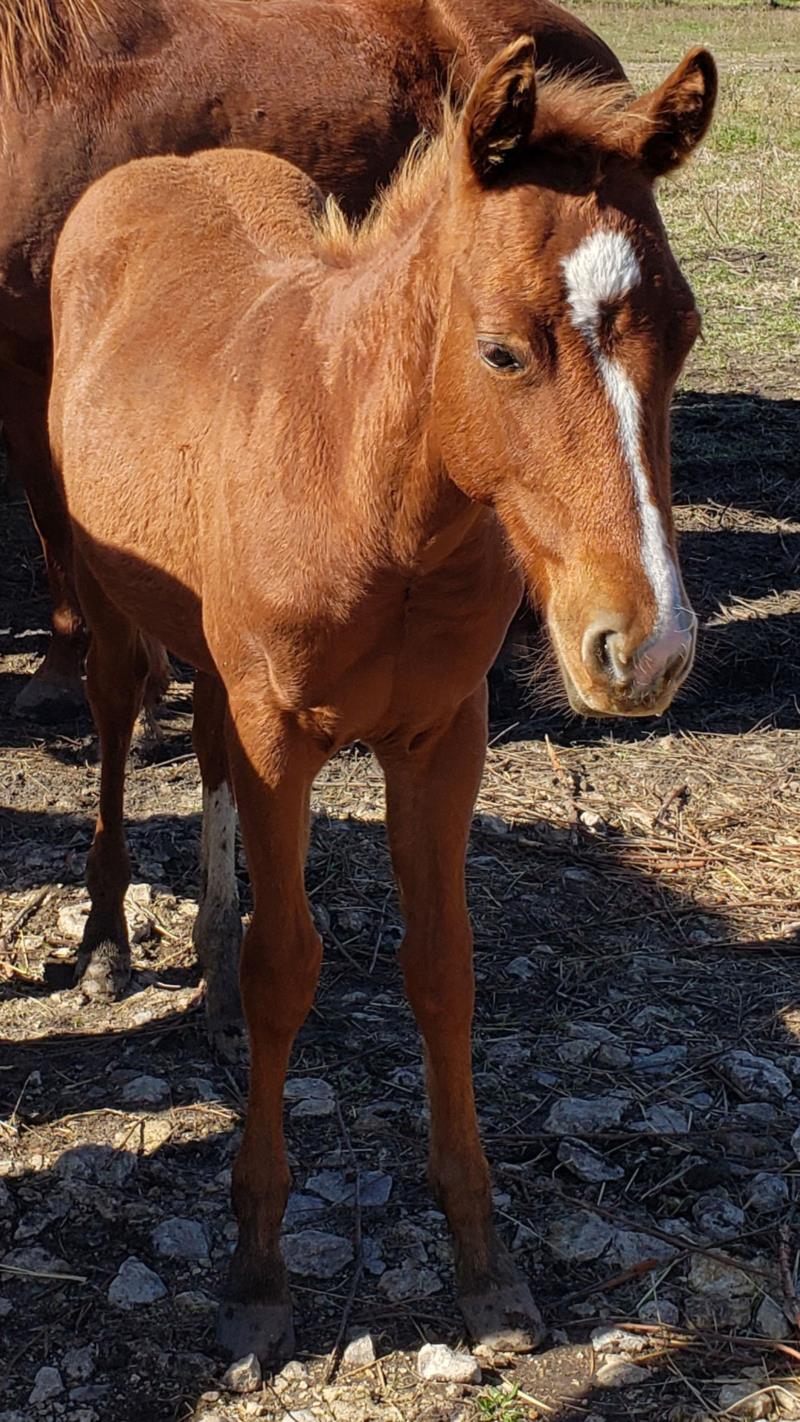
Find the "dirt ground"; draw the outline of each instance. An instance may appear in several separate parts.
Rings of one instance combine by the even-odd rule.
[[[246,1062],[217,1062],[207,1046],[190,933],[198,884],[199,790],[190,744],[190,680],[177,677],[162,715],[163,742],[136,753],[128,776],[135,976],[129,995],[113,1008],[81,1002],[70,985],[85,896],[81,882],[99,779],[88,721],[50,731],[13,717],[10,703],[42,652],[47,615],[39,555],[21,500],[5,490],[0,596],[0,1422],[155,1422],[257,1418],[329,1422],[598,1422],[800,1417],[800,1225],[800,702],[800,503],[796,317],[754,348],[745,331],[769,320],[774,293],[751,276],[758,251],[790,304],[798,292],[779,233],[771,246],[752,217],[749,242],[695,241],[688,174],[667,216],[690,275],[703,291],[708,340],[686,375],[675,409],[675,490],[687,587],[704,625],[696,674],[662,722],[583,724],[547,708],[521,674],[501,689],[470,852],[469,888],[477,935],[476,1087],[502,1234],[533,1286],[549,1331],[540,1353],[507,1365],[484,1362],[480,1383],[423,1382],[416,1355],[425,1341],[462,1345],[446,1230],[424,1187],[426,1123],[417,1037],[393,960],[401,932],[382,825],[382,786],[372,759],[357,748],[337,758],[316,787],[308,885],[327,950],[319,996],[294,1056],[286,1116],[295,1187],[287,1233],[307,1238],[315,1263],[292,1273],[299,1341],[295,1362],[247,1395],[229,1391],[214,1340],[214,1307],[234,1237],[227,1190],[246,1097]],[[772,40],[771,77],[785,60],[783,17],[761,10],[725,30],[729,13],[675,7],[678,29],[696,17],[733,47],[743,21]],[[721,140],[699,182],[726,195],[751,160],[767,172],[767,159]],[[154,1271],[154,1300],[123,1309],[112,1285],[129,1258]],[[596,8],[588,17],[629,58],[636,7]],[[377,1361],[330,1366],[338,1336],[370,1331]],[[742,276],[754,316],[711,279],[720,253]],[[652,32],[652,58],[683,52],[668,15]]]

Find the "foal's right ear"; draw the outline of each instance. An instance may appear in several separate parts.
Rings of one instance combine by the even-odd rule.
[[[479,74],[465,106],[462,123],[470,165],[480,183],[487,183],[509,166],[520,149],[527,145],[532,133],[536,104],[534,40],[529,36],[522,36],[497,54]]]

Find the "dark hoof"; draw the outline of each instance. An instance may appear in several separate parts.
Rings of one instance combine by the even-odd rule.
[[[262,1363],[274,1364],[286,1362],[294,1355],[295,1341],[291,1304],[287,1303],[265,1304],[247,1304],[225,1301],[220,1308],[217,1327],[217,1341],[235,1360],[254,1352]]]
[[[463,1295],[459,1296],[459,1305],[473,1343],[488,1353],[521,1353],[533,1351],[541,1341],[544,1334],[544,1324],[527,1284],[520,1282],[500,1284],[480,1294]]]
[[[110,941],[102,941],[89,954],[81,953],[76,968],[76,984],[86,998],[98,1001],[110,1001],[120,997],[131,977],[130,963],[127,956],[121,957],[118,945]]]
[[[45,724],[50,724],[72,720],[88,711],[82,682],[79,677],[72,678],[55,676],[41,668],[24,686],[15,699],[13,709],[16,715]]]

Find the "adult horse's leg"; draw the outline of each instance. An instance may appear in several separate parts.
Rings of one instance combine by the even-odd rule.
[[[0,408],[12,476],[24,489],[43,550],[52,606],[52,632],[43,662],[17,696],[14,709],[25,715],[47,720],[73,714],[85,705],[81,675],[86,648],[86,630],[71,572],[71,536],[68,518],[52,467],[47,434],[47,377],[16,365],[0,367],[2,386]]]
[[[235,863],[236,814],[230,781],[225,736],[227,697],[219,677],[198,671],[195,679],[193,737],[203,785],[203,811],[201,857],[201,889],[193,940],[206,983],[206,1022],[212,1042],[225,1055],[231,1055],[239,1045],[241,1020],[239,962],[242,931]]]
[[[241,991],[250,1042],[251,1070],[248,1112],[242,1143],[234,1166],[232,1196],[239,1227],[239,1237],[220,1314],[218,1337],[235,1358],[252,1352],[271,1362],[291,1355],[294,1345],[291,1303],[279,1241],[280,1226],[290,1186],[283,1131],[283,1085],[293,1041],[312,1004],[321,962],[321,942],[313,924],[304,891],[303,869],[307,847],[310,785],[326,756],[293,725],[265,724],[262,695],[231,703],[228,740],[231,770],[254,895],[254,912],[242,944]]]
[[[484,760],[487,733],[486,688],[482,687],[462,705],[447,727],[432,733],[406,753],[393,746],[375,746],[386,775],[387,817],[392,855],[406,921],[406,933],[400,955],[408,996],[424,1040],[431,1123],[429,1170],[430,1186],[446,1212],[454,1240],[459,1303],[473,1339],[489,1348],[523,1351],[533,1348],[541,1335],[541,1319],[529,1291],[496,1234],[493,1222],[489,1171],[479,1137],[472,1084],[471,1028],[474,1000],[471,929],[466,905],[464,872],[467,838]]]
[[[94,837],[87,864],[87,884],[92,902],[76,967],[76,978],[87,997],[116,997],[130,977],[130,953],[123,899],[130,880],[130,866],[123,826],[123,801],[126,764],[134,723],[142,702],[149,664],[147,647],[134,626],[109,601],[85,566],[77,563],[78,585],[92,633],[87,662],[87,693],[99,737],[101,756],[100,802]]]

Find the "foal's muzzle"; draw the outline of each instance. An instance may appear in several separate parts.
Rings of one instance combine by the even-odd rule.
[[[669,624],[640,643],[621,618],[599,617],[585,631],[581,644],[580,682],[562,666],[567,693],[573,709],[586,715],[653,716],[665,711],[688,674],[694,659],[697,623],[695,615],[688,609],[683,609]]]

